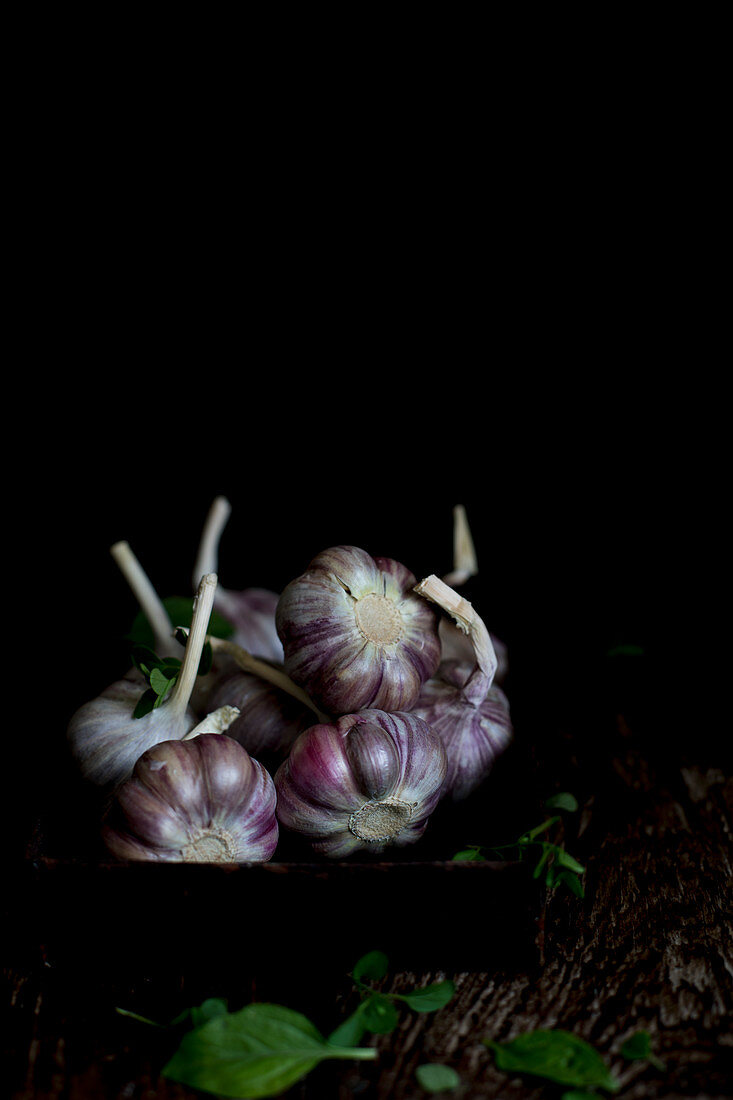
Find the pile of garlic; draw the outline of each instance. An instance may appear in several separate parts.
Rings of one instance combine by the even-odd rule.
[[[455,508],[455,569],[443,579],[431,574],[419,583],[410,569],[393,559],[375,558],[359,547],[340,545],[323,550],[279,595],[257,587],[234,593],[218,584],[218,541],[231,509],[222,496],[214,501],[204,528],[194,571],[196,594],[190,628],[179,633],[127,543],[117,543],[111,551],[133,590],[154,634],[156,653],[180,657],[180,673],[163,703],[139,718],[132,713],[147,683],[136,667],[74,713],[67,729],[68,746],[85,780],[109,793],[101,831],[107,850],[118,859],[211,862],[254,862],[272,859],[283,829],[299,836],[320,856],[338,858],[418,841],[439,801],[462,801],[483,782],[513,736],[508,699],[498,682],[505,671],[505,651],[467,600],[454,591],[476,568],[463,508]],[[213,609],[231,624],[232,634],[224,640],[208,632]],[[208,642],[213,658],[211,668],[201,675],[201,657]]]

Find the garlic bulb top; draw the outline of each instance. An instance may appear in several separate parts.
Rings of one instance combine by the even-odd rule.
[[[447,769],[444,793],[454,801],[463,800],[487,777],[497,756],[507,748],[513,735],[508,698],[494,680],[498,664],[490,634],[471,604],[436,577],[430,576],[417,585],[418,591],[453,616],[458,626],[470,639],[473,651],[473,661],[449,658],[441,662],[437,674],[423,686],[412,712],[423,718],[441,739],[446,749]]]
[[[262,587],[252,587],[237,591],[226,589],[219,584],[215,597],[215,609],[235,628],[230,640],[255,656],[282,663],[283,659],[283,649],[276,628],[275,617],[278,600],[278,594]],[[231,513],[231,505],[225,497],[219,495],[213,501],[203,528],[194,569],[194,580],[207,573],[219,572],[218,561],[220,537]]]
[[[405,566],[389,558],[374,558],[358,547],[341,545],[325,550],[313,559],[304,573],[286,585],[277,605],[276,626],[283,645],[285,670],[324,711],[332,715],[345,715],[366,707],[394,711],[408,711],[417,698],[421,686],[436,670],[441,656],[436,610],[414,592],[415,578]]]
[[[440,739],[419,716],[411,713],[393,713],[372,709],[341,717],[331,724],[319,723],[298,736],[288,756],[275,774],[278,818],[282,826],[306,838],[315,851],[332,858],[345,857],[363,848],[379,852],[389,845],[409,845],[421,837],[440,798],[447,767],[446,754]]]
[[[139,677],[124,678],[112,684],[96,698],[81,706],[72,716],[67,729],[67,741],[71,752],[85,778],[100,786],[114,786],[129,776],[139,756],[154,744],[171,739],[182,739],[197,726],[198,717],[189,704],[203,648],[217,580],[215,573],[202,577],[194,604],[193,618],[179,674],[173,689],[161,705],[142,717],[136,719],[133,712],[142,692]]]
[[[203,733],[189,741],[166,741],[147,750],[136,763],[133,774],[118,790],[102,829],[103,842],[114,856],[121,859],[173,862],[262,862],[270,859],[277,845],[279,831],[275,811],[275,790],[273,780],[265,768],[226,734]]]

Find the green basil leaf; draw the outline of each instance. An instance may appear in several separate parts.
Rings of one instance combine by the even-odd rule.
[[[365,979],[376,980],[383,978],[387,973],[389,965],[388,958],[385,953],[378,950],[374,950],[366,954],[359,959],[355,965],[352,974],[355,981],[360,982]]]
[[[565,870],[556,875],[556,882],[563,884],[576,896],[580,898],[585,898],[585,891],[582,883],[576,874],[570,871]]]
[[[562,809],[570,812],[574,812],[578,810],[578,802],[574,795],[568,792],[560,792],[549,797],[545,802],[545,808],[550,809]]]
[[[157,696],[160,702],[162,702],[175,683],[177,677],[171,678],[167,676],[158,668],[153,668],[150,674],[150,686]]]
[[[177,1051],[161,1071],[164,1076],[187,1086],[238,1100],[254,1100],[277,1095],[289,1088],[309,1072],[321,1061],[330,1058],[376,1059],[376,1050],[372,1048],[341,1048],[328,1043],[306,1016],[280,1005],[255,1002],[236,1012],[217,1015],[184,1036]]]
[[[562,848],[556,848],[555,857],[557,861],[561,866],[579,874],[585,873],[585,867],[581,864],[572,856]]]
[[[343,1021],[328,1037],[328,1043],[337,1046],[355,1046],[359,1044],[368,1029],[364,1021],[364,1009],[367,1002],[365,1001],[357,1006],[356,1010]]]
[[[588,1092],[584,1090],[571,1090],[571,1091],[562,1092],[560,1100],[599,1100],[596,1092]]]
[[[512,1041],[500,1044],[490,1040],[483,1041],[493,1050],[498,1068],[510,1073],[522,1073],[542,1077],[563,1085],[586,1087],[599,1087],[615,1093],[622,1086],[612,1074],[598,1052],[589,1044],[572,1033],[561,1029],[538,1029],[521,1035]]]
[[[421,1087],[429,1092],[451,1091],[460,1085],[460,1077],[453,1068],[442,1064],[432,1063],[421,1064],[416,1069],[416,1076]]]
[[[628,1060],[644,1060],[648,1061],[658,1069],[662,1069],[666,1068],[663,1062],[652,1053],[651,1046],[651,1038],[649,1033],[643,1029],[631,1035],[626,1041],[621,1048],[621,1055]]]
[[[366,999],[363,1003],[362,1019],[367,1030],[379,1034],[386,1034],[392,1031],[397,1025],[399,1021],[399,1015],[395,1007],[385,995],[375,993]]]
[[[452,998],[455,992],[455,984],[449,980],[432,983],[422,988],[418,988],[407,994],[394,994],[397,998],[405,1002],[414,1010],[420,1012],[428,1012],[435,1011],[445,1006]]]
[[[141,718],[152,711],[155,707],[158,700],[158,695],[149,688],[142,694],[133,711],[133,718]]]
[[[480,849],[471,847],[457,852],[452,858],[453,861],[483,861],[484,859]]]
[[[196,1028],[201,1026],[209,1020],[228,1013],[228,1008],[227,1001],[219,998],[208,998],[199,1006],[190,1009],[190,1017],[192,1027]]]

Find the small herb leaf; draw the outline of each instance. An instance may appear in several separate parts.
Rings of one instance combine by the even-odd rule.
[[[217,1015],[184,1036],[178,1049],[162,1071],[164,1076],[193,1088],[240,1100],[247,1100],[275,1096],[289,1088],[325,1058],[375,1059],[376,1049],[337,1047],[327,1042],[310,1021],[300,1013],[276,1004],[254,1003],[236,1012]]]
[[[394,1005],[386,996],[375,993],[366,999],[363,1003],[362,1019],[367,1030],[379,1034],[386,1034],[394,1030],[399,1021],[399,1015]]]
[[[366,954],[359,959],[355,965],[353,971],[353,977],[358,983],[365,979],[374,980],[378,980],[384,977],[387,973],[389,965],[388,957],[381,951],[375,950]]]
[[[455,992],[455,984],[449,980],[432,983],[424,987],[416,989],[407,994],[395,994],[399,999],[407,1003],[409,1007],[418,1012],[432,1012],[444,1007],[452,998]]]
[[[619,1091],[620,1084],[610,1071],[598,1052],[589,1044],[572,1033],[561,1029],[538,1029],[521,1035],[512,1041],[500,1044],[489,1040],[483,1041],[493,1050],[498,1068],[510,1073],[523,1073],[542,1077],[563,1085],[586,1087],[599,1087],[611,1092]]]
[[[328,1037],[328,1042],[335,1046],[357,1046],[368,1029],[364,1021],[364,1009],[367,1002],[365,1001],[358,1005],[354,1012],[349,1015]]]
[[[428,1092],[452,1091],[460,1084],[460,1078],[452,1067],[436,1063],[425,1063],[416,1068],[416,1077],[421,1087]]]
[[[452,858],[453,861],[483,861],[485,857],[483,856],[480,848],[476,847],[470,847],[456,853]]]
[[[585,872],[585,867],[581,864],[572,856],[562,848],[557,847],[555,850],[555,857],[557,861],[561,866],[570,870],[577,874],[581,874]]]
[[[550,810],[555,809],[561,809],[570,812],[574,812],[578,810],[578,803],[574,795],[568,792],[560,792],[549,797],[545,802],[545,807]]]
[[[642,1030],[633,1034],[626,1040],[621,1048],[621,1055],[628,1060],[647,1060],[658,1069],[662,1069],[666,1068],[663,1062],[652,1053],[651,1046],[651,1038],[649,1032]]]

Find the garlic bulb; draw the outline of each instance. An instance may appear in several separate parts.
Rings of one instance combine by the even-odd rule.
[[[314,714],[303,702],[259,676],[238,668],[219,678],[209,697],[210,706],[215,709],[228,705],[237,707],[238,715],[227,731],[228,735],[238,741],[248,752],[266,765],[279,764],[298,735],[313,724]]]
[[[498,663],[491,638],[483,622],[471,605],[437,577],[430,576],[417,585],[417,591],[453,616],[459,627],[469,635],[473,651],[473,661],[449,659],[442,661],[436,675],[423,686],[412,712],[423,718],[441,739],[446,749],[447,769],[444,794],[455,802],[464,799],[487,777],[497,756],[506,749],[513,735],[508,699],[500,687],[493,683]]]
[[[139,756],[154,744],[171,739],[182,739],[196,727],[199,717],[189,705],[206,636],[217,580],[215,573],[202,577],[194,604],[193,618],[179,674],[173,689],[161,705],[138,719],[133,713],[142,692],[140,678],[123,678],[110,685],[99,697],[84,704],[73,715],[67,728],[67,742],[83,776],[95,784],[105,787],[117,784],[129,776]]]
[[[230,640],[256,656],[282,663],[283,659],[282,645],[276,630],[275,617],[278,600],[278,594],[262,587],[253,587],[238,591],[226,589],[219,585],[215,597],[215,608],[235,628]],[[214,499],[207,516],[201,536],[194,571],[194,582],[205,573],[218,572],[218,559],[220,538],[231,512],[231,505],[225,497],[219,496]]]
[[[415,576],[403,565],[388,558],[373,558],[361,548],[341,544],[316,555],[305,572],[286,586],[277,605],[276,626],[285,651],[284,667],[291,679],[301,686],[322,710],[332,715],[345,715],[366,707],[394,711],[409,710],[417,698],[421,685],[436,671],[440,657],[438,617],[429,604],[414,593]]]
[[[345,857],[363,848],[379,852],[389,845],[401,846],[416,842],[425,831],[430,815],[440,799],[447,766],[446,754],[439,738],[419,716],[411,713],[391,713],[374,709],[340,717],[331,724],[316,724],[297,738],[287,758],[275,773],[278,818],[282,826],[306,838],[315,851],[332,858]]]
[[[132,776],[119,788],[102,828],[103,841],[112,854],[120,859],[172,862],[260,862],[269,860],[277,845],[279,831],[275,811],[276,796],[273,780],[265,768],[226,734],[204,733],[188,741],[168,740],[148,749],[136,763]]]

